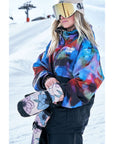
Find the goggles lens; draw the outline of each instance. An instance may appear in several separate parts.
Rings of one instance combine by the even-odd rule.
[[[76,3],[75,5],[71,3],[59,3],[55,5],[54,4],[53,8],[56,19],[59,20],[60,18],[60,16],[62,16],[66,18],[70,17],[72,14],[73,16],[73,14],[77,9]]]

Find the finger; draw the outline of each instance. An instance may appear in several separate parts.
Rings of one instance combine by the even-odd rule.
[[[57,83],[55,82],[57,81],[47,80],[45,84],[45,86],[49,88],[50,87],[55,83]]]
[[[56,83],[59,83],[59,81],[54,78],[50,78],[46,80],[45,85],[46,89],[47,89]]]

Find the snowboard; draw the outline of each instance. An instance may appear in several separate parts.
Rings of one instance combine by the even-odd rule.
[[[24,99],[20,100],[17,105],[18,112],[19,112],[21,116],[26,117],[27,117],[38,114],[40,112],[48,108],[51,102],[52,103],[56,103],[63,100],[63,92],[59,84],[56,83],[54,84],[47,90],[42,91],[38,91],[25,95]]]
[[[42,130],[45,126],[50,117],[50,113],[51,114],[47,109],[51,103],[56,103],[62,101],[64,96],[63,97],[63,92],[59,84],[55,83],[57,84],[52,85],[48,90],[41,91],[37,91],[32,93],[27,94],[23,99],[18,102],[17,106],[18,112],[19,112],[21,116],[26,117],[33,116],[31,115],[36,115],[35,120],[33,123],[33,132],[32,137],[31,144],[39,144],[40,138],[40,137]]]
[[[40,113],[36,115],[35,120],[33,123],[33,126],[32,131],[33,129],[31,144],[39,144],[41,140],[40,139],[40,138],[42,131],[50,117],[49,115],[48,115],[43,111],[41,112]]]

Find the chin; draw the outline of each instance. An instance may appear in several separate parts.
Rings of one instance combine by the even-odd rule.
[[[69,26],[65,25],[61,25],[65,28],[69,28]]]

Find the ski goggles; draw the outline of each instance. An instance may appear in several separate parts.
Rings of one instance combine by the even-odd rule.
[[[74,11],[80,11],[80,13],[83,8],[84,10],[83,5],[82,3],[72,4],[74,3],[62,3],[64,2],[56,4],[53,6],[53,7],[55,18],[56,16],[56,20],[59,20],[61,15],[62,16],[65,18],[67,18],[71,16],[76,12]]]

